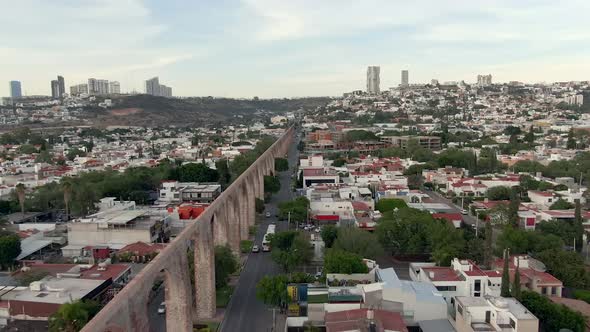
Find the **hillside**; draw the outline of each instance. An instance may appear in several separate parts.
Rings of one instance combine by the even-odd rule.
[[[301,108],[310,109],[326,104],[330,99],[322,97],[314,98],[255,100],[230,99],[226,98],[198,97],[181,99],[157,97],[146,95],[135,95],[133,96],[124,96],[112,99],[115,106],[108,110],[94,109],[88,115],[88,120],[95,125],[165,126],[169,125],[182,126],[198,126],[223,122],[244,122],[243,117],[255,120],[266,112],[279,113],[297,110]]]

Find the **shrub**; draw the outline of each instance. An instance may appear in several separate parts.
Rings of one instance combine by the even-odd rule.
[[[240,243],[240,249],[242,253],[249,253],[252,249],[253,245],[253,241],[249,240],[242,240]]]

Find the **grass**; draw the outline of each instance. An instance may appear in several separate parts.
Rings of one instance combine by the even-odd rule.
[[[326,292],[325,294],[309,295],[308,296],[308,303],[328,303],[328,295]]]
[[[200,327],[193,327],[193,332],[213,332],[217,331],[219,327],[219,323],[217,322],[203,322],[203,323],[196,325]],[[201,327],[205,325],[207,326],[205,327]]]
[[[218,308],[225,308],[228,304],[234,289],[232,286],[227,286],[221,289],[217,290],[216,291],[216,303]]]

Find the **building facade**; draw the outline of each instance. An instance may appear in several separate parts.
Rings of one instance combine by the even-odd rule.
[[[119,94],[121,93],[120,84],[118,81],[112,81],[110,82],[109,83],[109,94]]]
[[[21,82],[19,81],[10,81],[9,84],[10,98],[15,99],[21,98],[22,96],[22,89]]]
[[[486,75],[477,75],[477,85],[482,87],[484,86],[488,86],[492,84],[492,75],[490,74]]]
[[[369,66],[367,69],[367,93],[372,94],[379,94],[380,92],[380,67],[378,66]]]
[[[402,87],[406,87],[409,86],[409,71],[407,70],[402,70],[401,73],[401,85]]]
[[[160,94],[160,88],[159,79],[158,77],[154,77],[145,81],[145,88],[146,94],[155,96],[159,96]]]

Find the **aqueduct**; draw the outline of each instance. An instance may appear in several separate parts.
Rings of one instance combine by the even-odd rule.
[[[192,331],[193,319],[199,320],[213,318],[216,312],[214,251],[214,245],[229,245],[234,252],[239,253],[241,240],[248,238],[248,228],[255,223],[255,198],[264,198],[264,176],[274,173],[275,158],[282,157],[287,153],[294,139],[294,130],[292,126],[219,196],[191,225],[187,227],[128,284],[84,327],[83,332],[96,332],[151,331],[148,310],[148,297],[157,278],[164,274],[166,309],[166,327],[168,331]],[[191,283],[187,254],[188,250],[194,250],[194,293]]]

